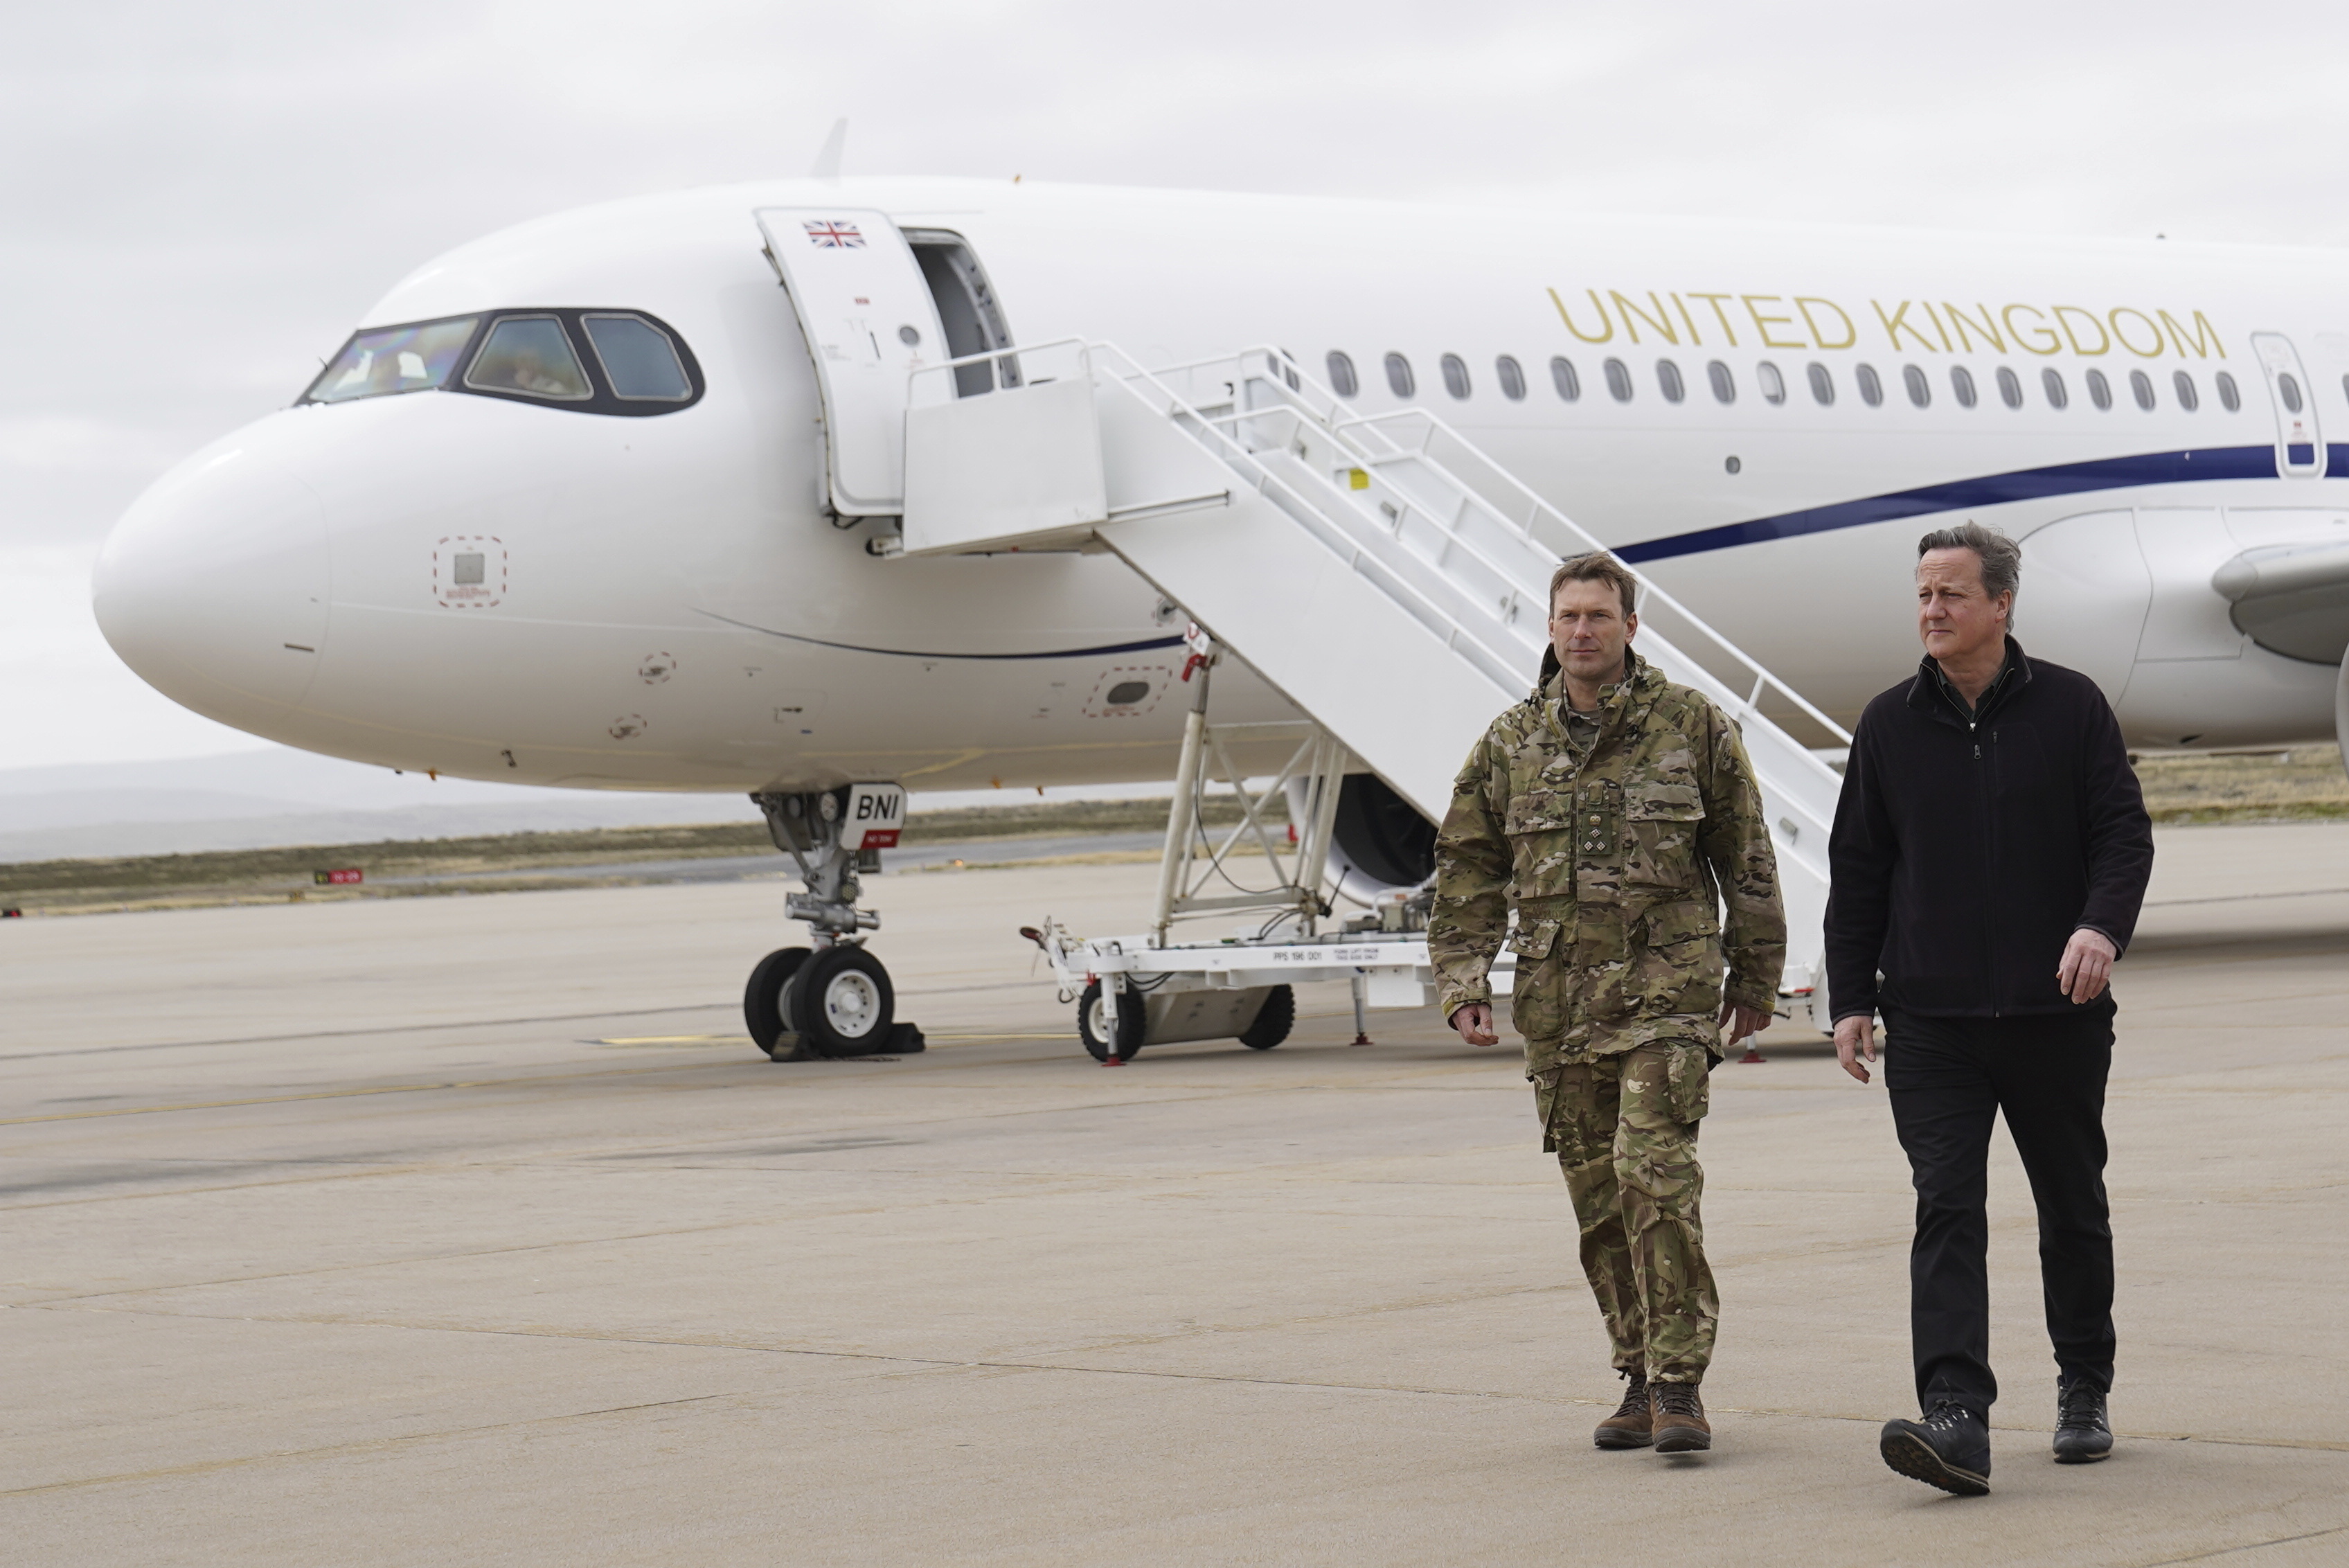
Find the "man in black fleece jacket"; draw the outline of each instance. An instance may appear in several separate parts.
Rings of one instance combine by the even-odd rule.
[[[2054,1457],[2063,1463],[2102,1459],[2112,1447],[2106,1397],[2114,1375],[2113,1275],[2102,1114],[2116,1012],[2107,977],[2132,934],[2152,865],[2151,827],[2116,721],[2096,685],[2076,671],[2029,659],[2010,633],[2021,553],[2007,536],[1971,523],[1921,539],[1917,576],[1920,635],[1928,651],[1915,677],[1871,700],[1856,731],[1832,834],[1826,949],[1838,1059],[1862,1083],[1876,1057],[1873,1016],[1886,1023],[1888,1094],[1919,1199],[1910,1270],[1916,1381],[1924,1419],[1887,1423],[1879,1445],[1892,1469],[1962,1496],[1988,1491],[1988,1412],[1998,1389],[1988,1361],[1986,1161],[1993,1118],[2002,1111],[2031,1181],[2038,1215],[2045,1315],[2059,1369]]]

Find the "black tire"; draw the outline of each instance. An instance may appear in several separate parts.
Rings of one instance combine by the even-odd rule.
[[[792,981],[789,1012],[805,1046],[823,1056],[843,1056],[876,1054],[886,1045],[894,1021],[894,987],[883,963],[862,947],[837,945],[817,950],[799,971]]]
[[[1143,998],[1129,989],[1118,992],[1118,1017],[1114,1047],[1106,1035],[1102,983],[1097,980],[1088,984],[1078,1004],[1079,1034],[1087,1051],[1096,1061],[1106,1062],[1113,1053],[1122,1061],[1131,1060],[1143,1046],[1147,1014]]]
[[[1290,986],[1284,984],[1271,987],[1255,1021],[1238,1037],[1242,1044],[1254,1050],[1269,1050],[1283,1043],[1292,1031],[1296,1014],[1294,993]]]
[[[750,1036],[760,1050],[772,1057],[781,1036],[793,1031],[788,1010],[790,983],[812,950],[795,946],[771,952],[755,966],[747,984],[744,1000],[744,1016]]]

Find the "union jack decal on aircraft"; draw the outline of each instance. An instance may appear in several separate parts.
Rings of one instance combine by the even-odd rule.
[[[854,224],[833,221],[807,221],[803,225],[812,244],[819,248],[864,248],[866,243]]]

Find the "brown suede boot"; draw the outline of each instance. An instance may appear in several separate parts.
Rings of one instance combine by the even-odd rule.
[[[1708,1450],[1712,1445],[1712,1429],[1705,1417],[1697,1385],[1691,1383],[1660,1382],[1651,1386],[1653,1445],[1659,1453],[1675,1453]]]
[[[1628,1372],[1628,1386],[1619,1409],[1597,1426],[1593,1438],[1595,1445],[1601,1449],[1624,1449],[1648,1447],[1652,1441],[1650,1386],[1643,1370]]]

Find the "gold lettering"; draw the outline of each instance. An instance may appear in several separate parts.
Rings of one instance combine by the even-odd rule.
[[[1941,338],[1943,351],[1951,351],[1952,347],[1951,343],[1949,333],[1930,301],[1926,301],[1922,303]]]
[[[2085,357],[2103,355],[2110,350],[2111,339],[2101,320],[2091,312],[2082,307],[2058,305],[2053,307],[2054,313],[2075,353]],[[2096,327],[2099,337],[2099,346],[2092,350],[2082,346],[2066,317],[2067,314],[2081,316]]]
[[[1856,326],[1848,316],[1835,302],[1817,296],[1795,296],[1795,301],[1817,347],[1823,349],[1849,348],[1857,342]],[[1810,309],[1815,304],[1836,313],[1843,326],[1844,335],[1840,342],[1827,342]]]
[[[1676,332],[1670,327],[1668,317],[1661,301],[1653,291],[1649,291],[1650,299],[1656,312],[1652,317],[1634,305],[1620,291],[1609,290],[1609,297],[1622,319],[1630,341],[1634,344],[1640,343],[1637,327],[1639,322],[1646,321],[1669,343],[1676,345],[1681,341]]]
[[[1693,321],[1678,294],[1673,292],[1670,296],[1672,300],[1689,331],[1692,345],[1701,345],[1701,337],[1693,325]]]
[[[2201,312],[2198,310],[2193,313],[2195,330],[2192,341],[2196,357],[2208,358],[2208,350],[2203,345],[2207,334],[2210,347],[2218,348],[2220,358],[2226,358],[2226,354],[2215,330]],[[2180,357],[2186,354],[2186,342],[2180,324],[2165,309],[2157,312],[2162,325],[2168,329]]]
[[[1755,301],[1778,302],[1782,296],[1740,296],[1741,302],[1744,304],[1764,346],[1783,349],[1798,349],[1807,348],[1808,344],[1799,338],[1792,341],[1779,341],[1768,333],[1767,327],[1772,324],[1793,325],[1793,317],[1765,316],[1756,308]]]
[[[2142,312],[2127,307],[2118,307],[2110,312],[2108,317],[2114,337],[2131,352],[2144,358],[2158,358],[2164,351],[2166,344],[2161,328]],[[2147,325],[2152,334],[2153,348],[2140,348],[2128,339],[2122,328],[2120,319],[2124,316],[2133,317]]]
[[[1936,351],[1933,345],[1920,330],[1906,323],[1903,318],[1912,302],[1903,299],[1896,310],[1888,317],[1879,302],[1871,299],[1870,303],[1880,321],[1887,330],[1892,350],[1896,352],[1899,351],[1899,334],[1903,328],[1919,338],[1920,346],[1927,352]]]
[[[1718,321],[1728,339],[1729,347],[1737,346],[1733,329],[1721,302],[1733,296],[1728,295],[1692,293],[1689,296],[1709,303]]]
[[[1566,326],[1572,335],[1582,341],[1597,344],[1610,341],[1614,334],[1613,321],[1608,317],[1603,304],[1599,301],[1595,289],[1587,290],[1605,328],[1602,334],[1594,337],[1581,332],[1573,321],[1569,313],[1555,288],[1549,288],[1547,292]]]
[[[1960,340],[1966,351],[1971,351],[1971,338],[1968,332],[1969,325],[1980,332],[1995,350],[2002,353],[2005,349],[2004,340],[1991,324],[1992,315],[1986,304],[1978,305],[1981,314],[1980,319],[1970,321],[1964,312],[1952,303],[1943,301],[1941,307],[1951,322],[1955,324]]]
[[[2018,327],[2012,317],[2018,309],[2044,317],[2045,313],[2033,306],[2021,304],[2011,304],[2001,312],[2001,318],[2015,340],[2017,347],[2024,351],[2042,356],[2054,354],[2060,350],[2063,339],[2054,330],[2042,325],[2029,330],[2045,334],[2047,347],[2040,348],[2026,340],[2023,328]]]

